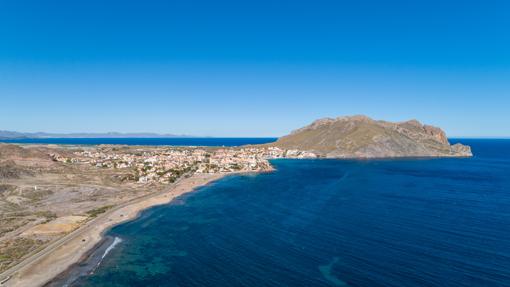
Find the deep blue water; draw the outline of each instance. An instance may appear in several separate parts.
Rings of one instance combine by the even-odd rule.
[[[11,143],[40,144],[55,144],[78,145],[91,145],[110,144],[133,145],[164,146],[162,145],[175,146],[238,146],[250,144],[262,144],[276,141],[276,138],[28,138],[26,139],[9,139],[0,140],[0,142]]]
[[[472,146],[476,157],[459,159],[417,159],[395,160],[274,160],[276,172],[266,174],[231,176],[183,196],[172,204],[156,207],[143,212],[139,219],[116,227],[108,233],[124,240],[112,250],[92,275],[82,278],[78,286],[378,286],[510,286],[510,140],[462,140]]]

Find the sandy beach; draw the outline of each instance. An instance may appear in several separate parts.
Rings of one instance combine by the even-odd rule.
[[[156,205],[168,203],[176,197],[221,178],[230,173],[224,173],[220,174],[196,174],[189,178],[182,179],[167,190],[162,192],[141,197],[122,204],[88,222],[76,230],[51,244],[41,251],[29,257],[3,274],[4,275],[0,280],[9,279],[0,286],[43,286],[55,277],[64,272],[72,265],[78,262],[93,248],[102,240],[105,231],[117,224],[136,218],[140,211]]]

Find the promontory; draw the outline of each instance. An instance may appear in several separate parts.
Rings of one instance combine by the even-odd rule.
[[[437,127],[422,124],[416,120],[411,120],[403,122],[391,122],[379,120],[374,120],[366,116],[359,115],[334,118],[318,119],[309,125],[294,131],[290,134],[279,138],[276,142],[269,145],[288,150],[306,151],[325,158],[377,158],[400,157],[472,157],[471,147],[458,143],[451,145],[444,131]]]

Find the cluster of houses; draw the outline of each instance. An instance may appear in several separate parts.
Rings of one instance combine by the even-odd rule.
[[[277,147],[251,148],[222,148],[218,149],[188,148],[179,148],[157,149],[142,151],[134,149],[129,149],[120,151],[110,148],[99,147],[94,149],[74,152],[74,157],[66,157],[56,154],[51,155],[55,161],[70,163],[82,163],[102,168],[119,169],[131,169],[133,174],[127,178],[141,183],[170,183],[182,176],[194,173],[217,173],[240,172],[254,172],[267,171],[272,169],[268,159],[283,158],[316,158],[314,153],[295,150],[283,150]]]

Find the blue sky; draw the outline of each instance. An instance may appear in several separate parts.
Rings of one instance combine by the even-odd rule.
[[[64,132],[154,132],[212,136],[280,136],[317,118],[354,114],[366,114],[374,118],[398,121],[412,118],[443,127],[450,136],[489,137],[510,137],[510,1],[272,1],[95,1],[38,1],[2,0],[0,4],[0,130]]]

